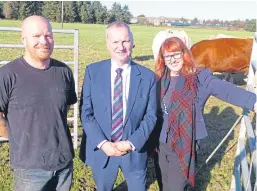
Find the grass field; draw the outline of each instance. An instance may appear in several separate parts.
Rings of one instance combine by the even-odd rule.
[[[229,190],[235,152],[235,147],[232,147],[237,139],[239,125],[236,129],[209,163],[209,164],[203,167],[196,176],[196,191],[202,191],[206,190],[211,191],[218,191]],[[241,113],[242,109],[223,102],[213,97],[211,97],[207,102],[204,110],[204,114],[208,130],[209,136],[201,142],[201,152],[199,156],[198,167],[202,165],[205,160],[218,144],[228,131]],[[105,43],[105,25],[68,24],[64,23],[64,29],[79,29],[79,92],[81,89],[81,85],[83,81],[85,66],[90,63],[108,58],[108,54]],[[143,65],[152,69],[154,68],[154,62],[151,49],[153,37],[165,27],[131,26],[134,37],[136,46],[132,56],[134,60]],[[83,164],[78,158],[78,150],[76,150],[76,156],[74,160],[74,175],[72,191],[94,190],[94,183],[90,169]],[[12,190],[12,174],[10,170],[9,160],[8,143],[0,144],[0,191],[7,191]],[[183,28],[188,34],[194,43],[220,33],[244,38],[248,36],[253,36],[253,33],[242,31],[229,31],[210,29],[199,29]],[[20,43],[19,33],[15,32],[0,32],[0,43]],[[23,54],[23,50],[17,49],[1,49],[0,54],[0,60],[11,60]],[[74,36],[57,34],[55,37],[55,45],[72,45]],[[73,56],[72,51],[55,50],[52,57],[65,61],[72,60]],[[20,27],[21,21],[12,21],[0,20],[0,26]],[[153,191],[158,189],[157,183],[150,181],[149,190]],[[120,184],[123,180],[121,172],[117,179],[116,185]],[[53,23],[53,28],[60,29],[61,23]],[[81,136],[81,125],[79,125],[79,133]],[[150,170],[150,177],[154,176]]]

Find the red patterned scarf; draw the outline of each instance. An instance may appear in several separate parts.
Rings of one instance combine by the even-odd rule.
[[[192,186],[194,186],[194,181],[195,159],[195,122],[194,115],[195,117],[194,102],[196,97],[197,85],[197,79],[196,75],[186,75],[188,76],[183,76],[184,80],[184,84],[182,88],[176,89],[173,91],[170,101],[170,111],[168,118],[168,125],[167,132],[171,137],[171,147],[176,153],[178,157],[179,163],[182,170],[183,176],[187,178]],[[166,74],[162,79],[161,93],[162,99],[165,94],[169,86],[169,81],[170,79],[167,71]]]

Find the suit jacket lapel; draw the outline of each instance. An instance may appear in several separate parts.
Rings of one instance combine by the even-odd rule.
[[[99,94],[101,95],[101,101],[103,104],[103,115],[106,116],[107,122],[106,120],[106,124],[111,125],[111,112],[112,108],[111,101],[111,62],[110,60],[106,60],[106,61],[103,65],[99,70],[98,76],[98,80],[96,84],[100,84]],[[111,132],[111,126],[109,129],[110,129]]]
[[[141,74],[136,64],[132,61],[131,60],[131,65],[130,82],[129,93],[127,107],[126,114],[125,118],[124,125],[125,126],[127,122],[133,107],[140,84],[141,80]]]

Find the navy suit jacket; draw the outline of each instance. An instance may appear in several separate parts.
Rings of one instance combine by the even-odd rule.
[[[86,67],[82,93],[82,97],[81,118],[84,130],[87,137],[85,142],[86,147],[81,146],[85,151],[85,161],[87,165],[92,166],[96,165],[104,167],[108,161],[108,157],[102,150],[97,148],[97,145],[104,140],[111,141],[111,114],[112,110],[111,99],[111,60],[109,59],[91,64]],[[130,87],[126,113],[126,116],[124,120],[123,140],[129,140],[135,147],[135,151],[132,151],[122,156],[123,171],[132,171],[141,170],[145,168],[147,164],[147,156],[145,144],[155,125],[157,119],[156,115],[157,111],[156,84],[155,74],[150,70],[131,61]]]
[[[206,102],[211,95],[224,101],[243,108],[253,110],[254,106],[256,102],[256,95],[253,93],[245,90],[245,89],[237,87],[237,86],[231,83],[221,80],[213,75],[210,70],[206,68],[202,68],[199,74],[198,73],[198,78],[199,82],[198,87],[197,97],[195,105],[196,113],[196,141],[204,138],[208,135],[204,119],[203,114],[204,107]]]

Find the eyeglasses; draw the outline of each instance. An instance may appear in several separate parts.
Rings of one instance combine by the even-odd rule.
[[[182,58],[183,52],[176,52],[176,53],[168,55],[165,55],[163,56],[166,61],[170,61],[172,58],[173,56],[174,59],[178,59]]]

